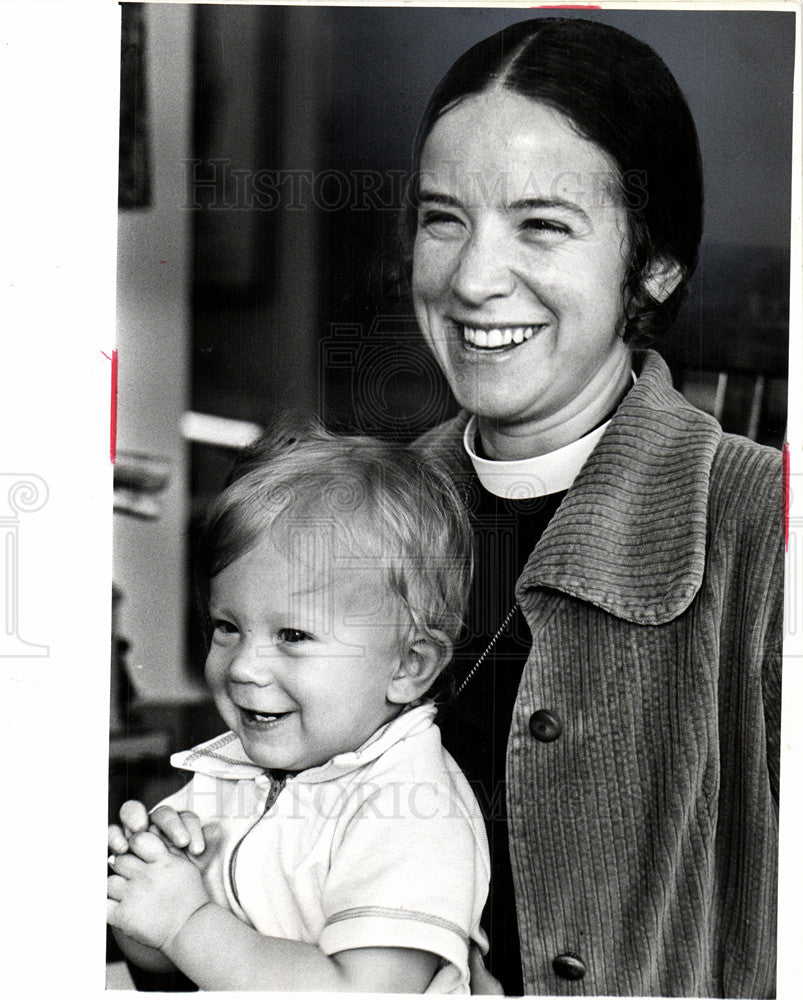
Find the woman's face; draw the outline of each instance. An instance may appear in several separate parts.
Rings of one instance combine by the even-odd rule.
[[[413,294],[419,324],[460,405],[498,425],[532,431],[570,425],[596,409],[600,420],[618,400],[630,366],[630,350],[619,337],[623,322],[623,289],[629,245],[627,216],[616,188],[618,175],[614,162],[599,146],[581,137],[564,116],[546,106],[503,89],[469,97],[438,120],[422,148],[420,202],[414,251]]]

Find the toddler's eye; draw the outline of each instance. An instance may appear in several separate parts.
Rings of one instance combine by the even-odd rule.
[[[302,630],[291,628],[283,628],[278,631],[278,637],[281,641],[292,644],[295,644],[310,640],[312,637],[306,632]]]
[[[222,619],[215,619],[213,622],[213,628],[215,633],[222,636],[234,634],[238,631],[236,627],[232,622]]]

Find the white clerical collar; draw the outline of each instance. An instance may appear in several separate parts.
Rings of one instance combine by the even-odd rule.
[[[496,496],[511,499],[525,499],[543,496],[567,490],[571,485],[585,462],[602,436],[608,425],[607,421],[576,441],[549,453],[521,460],[488,460],[477,455],[473,447],[477,432],[477,416],[472,416],[464,432],[464,446],[482,486]]]
[[[511,499],[525,499],[544,496],[566,490],[571,486],[580,470],[608,427],[609,420],[573,442],[549,453],[521,460],[488,460],[477,455],[474,446],[478,429],[476,416],[472,416],[465,429],[463,443],[476,473],[483,487],[495,496]],[[634,384],[637,375],[632,374]]]

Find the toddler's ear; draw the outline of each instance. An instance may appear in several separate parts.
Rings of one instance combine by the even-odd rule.
[[[398,667],[389,682],[387,696],[389,702],[397,704],[410,704],[424,695],[450,660],[452,654],[453,644],[445,633],[434,631],[429,634],[417,632],[412,633],[403,650]]]

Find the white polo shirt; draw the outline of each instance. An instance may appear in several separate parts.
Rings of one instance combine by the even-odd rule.
[[[363,947],[406,947],[436,953],[443,961],[427,992],[469,992],[468,951],[472,939],[487,951],[487,941],[479,923],[490,880],[488,848],[481,812],[463,774],[441,745],[433,704],[411,708],[384,726],[355,751],[336,756],[324,765],[294,774],[281,784],[248,759],[237,736],[230,732],[170,758],[174,766],[196,772],[189,784],[163,802],[200,815],[208,848],[197,860],[212,898],[264,934],[317,944],[326,955]]]

